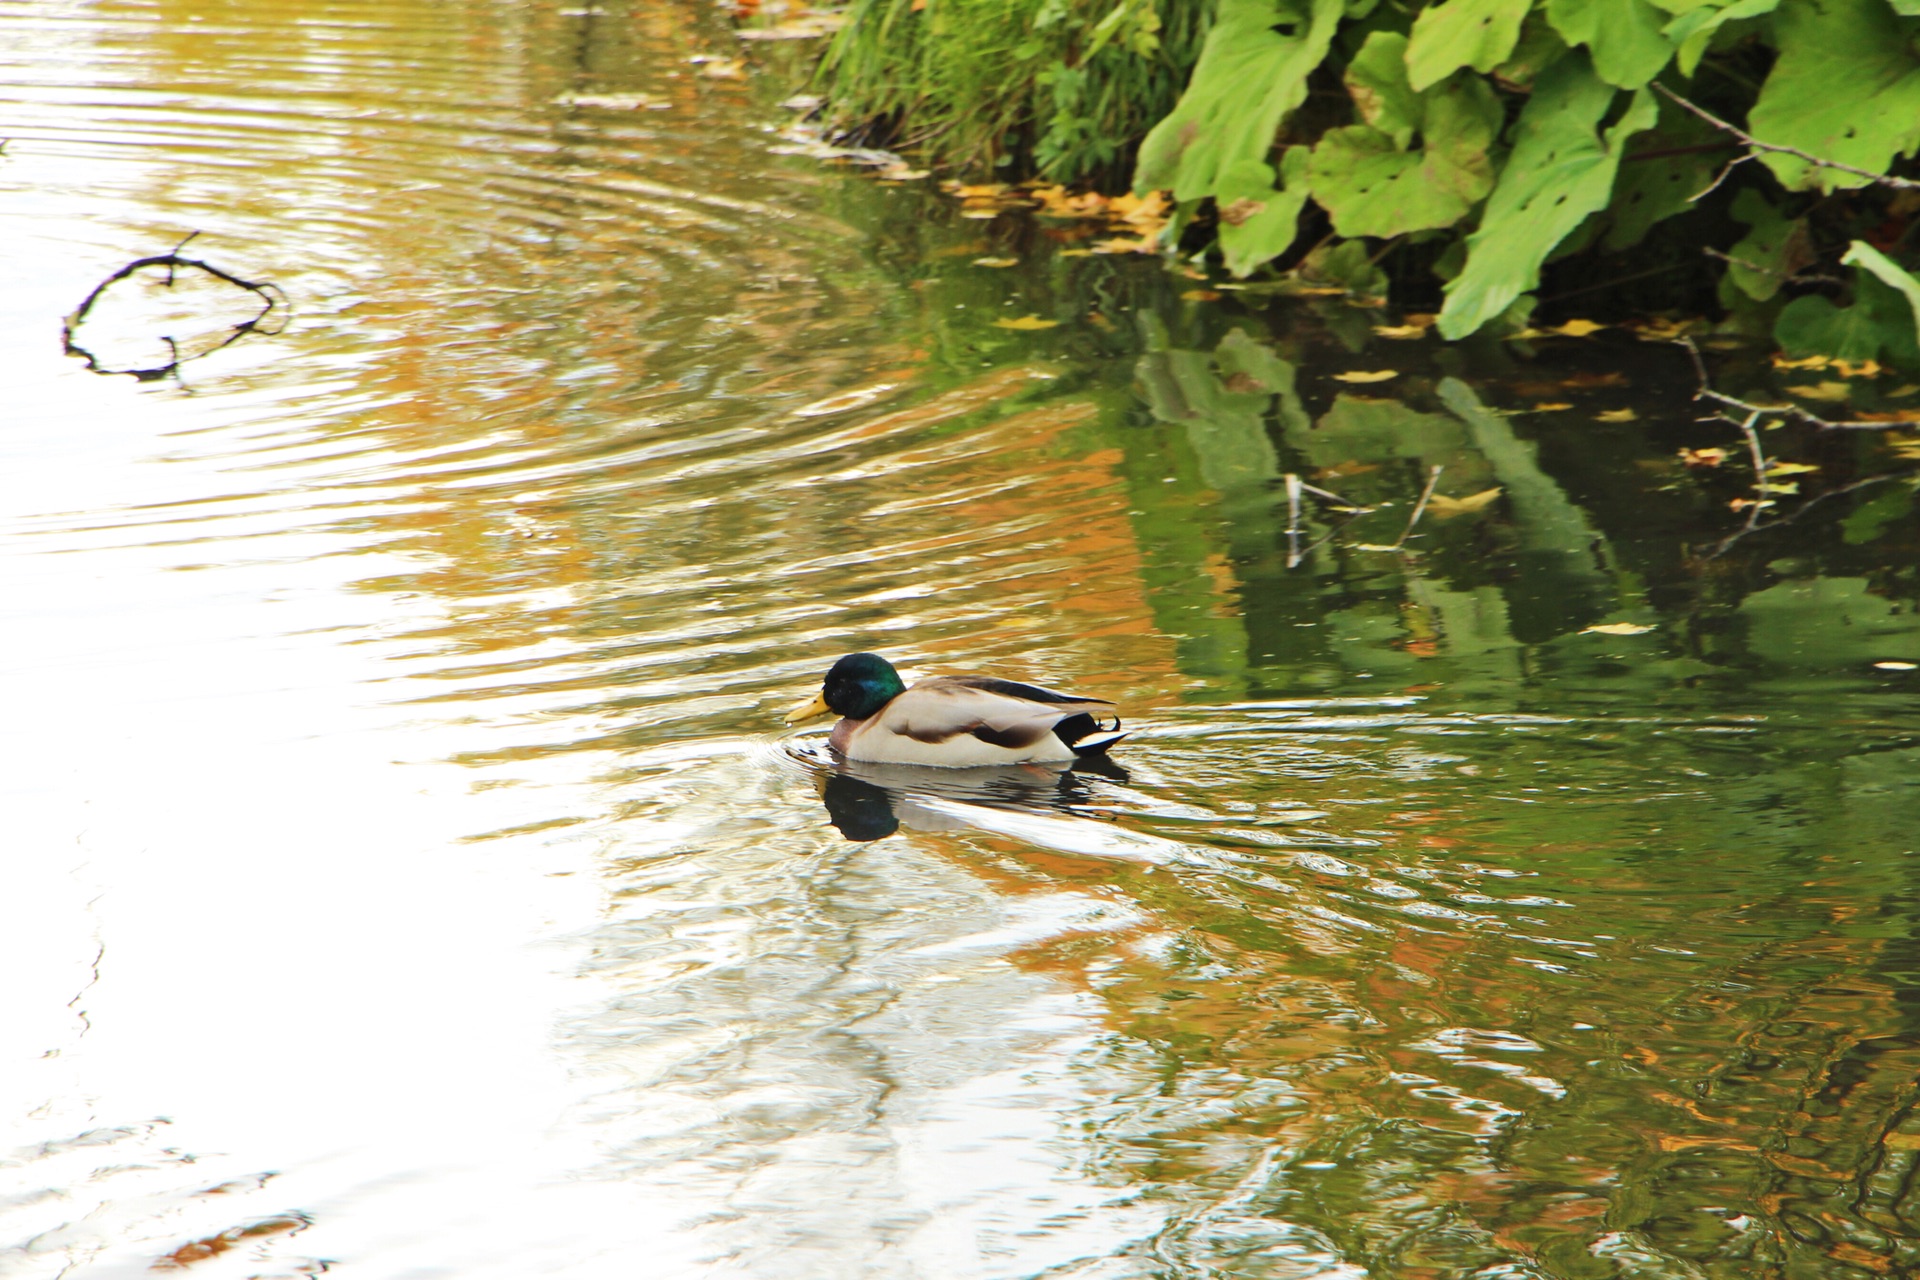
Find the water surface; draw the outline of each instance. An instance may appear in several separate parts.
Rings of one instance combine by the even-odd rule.
[[[1455,348],[1375,332],[1401,318],[1336,300],[1236,292],[1176,264],[1085,252],[1094,228],[1012,214],[972,219],[922,182],[884,183],[787,152],[779,74],[731,75],[737,37],[704,5],[28,3],[0,15],[0,321],[9,355],[0,480],[8,523],[4,1091],[0,1274],[79,1279],[184,1269],[206,1276],[1074,1277],[1842,1277],[1920,1268],[1916,878],[1920,753],[1912,448],[1878,436],[1768,432],[1768,457],[1795,463],[1750,529],[1739,438],[1697,417],[1684,358],[1623,333]],[[1109,770],[965,777],[834,765],[818,731],[786,734],[777,716],[840,653],[866,647],[919,672],[987,670],[1114,697],[1138,727]],[[197,233],[184,253],[285,291],[293,322],[200,356],[235,318],[147,283],[110,339],[134,368],[185,350],[176,377],[101,377],[61,350],[59,321],[106,275]],[[1751,356],[1726,352],[1730,378],[1778,387]]]

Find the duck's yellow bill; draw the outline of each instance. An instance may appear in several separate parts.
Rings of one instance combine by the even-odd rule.
[[[786,712],[784,719],[786,724],[794,724],[826,714],[830,711],[822,691],[814,694],[811,698],[795,704]]]

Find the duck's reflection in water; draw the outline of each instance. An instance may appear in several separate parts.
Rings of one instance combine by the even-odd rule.
[[[958,769],[855,761],[822,752],[802,757],[818,772],[821,797],[833,825],[848,840],[862,842],[883,838],[902,828],[925,831],[949,831],[978,827],[969,812],[981,808],[1037,814],[1071,812],[1093,799],[1093,775],[1125,783],[1129,775],[1121,766],[1101,756],[1077,762],[1071,769],[1028,764]]]

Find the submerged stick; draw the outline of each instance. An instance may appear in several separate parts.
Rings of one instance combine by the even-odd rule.
[[[178,366],[186,359],[196,359],[222,349],[251,333],[276,334],[285,330],[285,320],[270,330],[262,325],[276,310],[290,311],[290,301],[276,284],[245,280],[202,260],[181,257],[179,251],[200,233],[196,230],[184,238],[169,253],[141,258],[129,263],[102,280],[62,323],[63,350],[67,354],[81,357],[91,371],[111,375],[127,375],[146,382],[177,375]],[[196,270],[223,283],[255,295],[262,303],[259,313],[232,326],[228,335],[214,346],[190,356],[182,357],[171,335],[161,335],[172,356],[166,365],[136,369],[113,369],[103,366],[96,355],[76,340],[76,332],[99,300],[115,285],[149,268],[166,267],[165,287],[174,288],[180,268]]]
[[[1396,551],[1402,549],[1422,516],[1430,501],[1444,468],[1442,464],[1434,464],[1432,468],[1424,489],[1410,517],[1406,527],[1392,548]]]
[[[1286,473],[1285,478],[1288,506],[1288,522],[1286,530],[1289,550],[1287,568],[1296,567],[1300,561],[1299,543],[1302,485],[1298,474]]]

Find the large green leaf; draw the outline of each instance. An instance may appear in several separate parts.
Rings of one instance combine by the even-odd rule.
[[[1731,206],[1731,215],[1750,226],[1750,232],[1730,250],[1729,277],[1748,297],[1763,301],[1773,297],[1793,272],[1808,264],[1812,255],[1804,220],[1789,218],[1774,209],[1758,191],[1750,188],[1742,190]]]
[[[1779,56],[1749,116],[1750,132],[1763,140],[1878,173],[1885,172],[1896,156],[1910,154],[1920,145],[1920,56],[1913,44],[1920,35],[1920,20],[1897,16],[1884,0],[1783,0],[1774,19]],[[1789,189],[1832,189],[1865,185],[1867,178],[1819,166],[1783,153],[1766,153],[1763,160]]]
[[[1365,123],[1329,131],[1314,148],[1307,175],[1316,201],[1330,214],[1336,231],[1343,236],[1387,236],[1454,225],[1493,187],[1493,164],[1487,153],[1503,120],[1501,106],[1492,89],[1480,77],[1457,75],[1417,96],[1404,75],[1406,38],[1396,33],[1373,32],[1348,71],[1349,87]],[[1408,149],[1416,129],[1423,145]]]
[[[1669,19],[1646,0],[1548,0],[1546,8],[1550,22],[1568,44],[1588,46],[1595,70],[1601,79],[1619,87],[1636,89],[1648,83],[1672,59],[1674,48],[1662,31]]]
[[[1261,264],[1283,253],[1296,238],[1299,215],[1309,192],[1306,177],[1308,148],[1298,146],[1288,148],[1281,159],[1281,187],[1276,190],[1274,170],[1264,163],[1241,164],[1222,175],[1216,195],[1220,218],[1219,239],[1227,267],[1235,276],[1244,277]]]
[[[1469,239],[1468,260],[1460,275],[1450,282],[1438,326],[1450,340],[1472,333],[1538,284],[1539,268],[1553,248],[1590,214],[1608,205],[1621,154],[1628,138],[1654,124],[1658,104],[1649,90],[1636,90],[1626,113],[1602,136],[1597,130],[1617,91],[1594,73],[1585,56],[1575,51],[1542,72],[1520,118],[1514,147],[1477,229]]]
[[[1406,56],[1409,82],[1415,90],[1424,90],[1465,66],[1484,73],[1504,61],[1515,47],[1523,18],[1532,6],[1532,0],[1445,0],[1440,4],[1422,9],[1414,23]]]
[[[1265,163],[1282,120],[1305,98],[1307,77],[1325,57],[1342,13],[1342,0],[1221,0],[1218,19],[1209,33],[1187,89],[1170,114],[1153,128],[1141,145],[1134,184],[1139,191],[1171,187],[1178,202],[1218,195],[1223,177],[1232,172],[1244,178],[1244,165]]]

